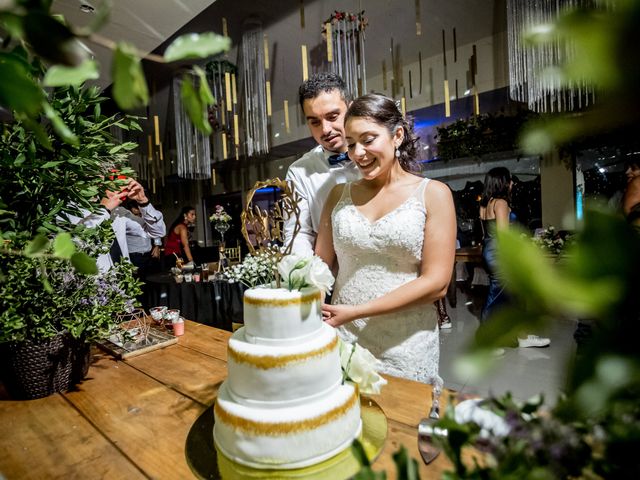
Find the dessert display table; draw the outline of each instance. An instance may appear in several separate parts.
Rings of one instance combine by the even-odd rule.
[[[184,335],[173,345],[122,361],[100,351],[94,351],[94,361],[85,380],[73,391],[31,401],[4,400],[0,390],[0,475],[9,478],[147,478],[176,479],[197,478],[188,464],[185,447],[190,430],[201,414],[213,404],[220,384],[227,376],[226,357],[229,332],[187,320]],[[426,465],[421,461],[417,446],[417,424],[430,410],[431,386],[387,376],[389,383],[380,395],[373,397],[388,419],[388,435],[381,454],[374,464],[374,469],[387,471],[391,479],[396,475],[392,455],[403,444],[418,462],[422,478],[440,478],[442,470],[451,468],[448,460],[442,453],[433,463]],[[447,395],[443,393],[442,402],[443,412],[447,401]]]
[[[176,283],[169,273],[147,275],[146,281],[148,285],[148,301],[151,306],[167,306],[172,309],[179,309],[183,317],[194,321],[230,331],[232,330],[232,320],[243,317],[243,286],[239,283],[230,283],[225,280],[214,280],[206,282],[186,282]]]

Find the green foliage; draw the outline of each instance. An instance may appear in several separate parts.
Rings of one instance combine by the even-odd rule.
[[[141,291],[139,283],[132,275],[133,265],[123,260],[107,272],[99,274],[94,270],[87,273],[73,267],[79,262],[89,263],[95,270],[95,262],[89,257],[108,251],[114,234],[109,221],[98,227],[90,229],[78,225],[72,232],[60,234],[52,243],[39,235],[31,244],[30,255],[24,255],[4,249],[0,251],[0,342],[17,341],[50,337],[66,329],[76,338],[91,341],[105,337],[117,326],[117,314],[133,309],[134,299]],[[71,264],[64,259],[71,258]]]
[[[124,43],[119,43],[114,53],[112,69],[113,87],[113,91],[114,99],[120,107],[126,110],[133,109],[147,104],[149,99],[148,94],[148,89],[140,60],[135,53],[135,49]]]
[[[217,35],[210,32],[209,33],[184,35],[178,38],[171,43],[164,53],[164,57],[167,62],[172,62],[180,60],[195,59],[201,59],[213,56],[223,51],[227,51],[231,46],[230,38]]]
[[[102,115],[100,105],[105,99],[96,88],[65,87],[53,90],[50,94],[48,104],[52,110],[52,118],[58,117],[64,126],[70,129],[65,135],[76,139],[74,143],[61,141],[54,132],[55,122],[40,125],[42,137],[20,120],[5,126],[0,139],[0,168],[3,174],[0,180],[0,199],[5,206],[0,213],[0,237],[17,242],[12,248],[21,248],[24,242],[39,233],[54,233],[61,230],[60,217],[79,214],[79,207],[94,211],[97,206],[94,198],[102,196],[107,188],[114,190],[115,182],[105,180],[105,176],[114,169],[132,175],[132,171],[128,166],[128,153],[134,144],[118,144],[109,131],[113,128],[140,129],[134,118],[123,118],[118,115],[108,116]]]
[[[76,28],[51,12],[51,1],[18,1],[14,2],[0,2],[0,30],[9,35],[2,39],[0,58],[0,104],[13,111],[16,118],[21,120],[25,128],[33,130],[44,146],[47,142],[38,121],[43,107],[54,126],[54,131],[64,141],[73,144],[78,141],[68,134],[74,130],[65,120],[54,115],[57,109],[47,107],[42,86],[78,86],[87,80],[99,78],[98,65],[88,58],[88,52],[81,42],[87,39],[113,50],[112,73],[114,99],[120,108],[127,110],[147,105],[149,99],[148,88],[141,65],[141,58],[145,56],[134,47],[121,42],[116,44],[96,36],[95,32],[107,22],[111,5],[109,1],[102,1],[90,26]],[[168,48],[164,57],[150,56],[150,60],[165,62],[189,59],[203,59],[230,49],[230,39],[211,33],[185,35],[177,38]],[[206,107],[212,104],[211,94],[194,85],[185,91],[185,104],[190,105],[189,116],[196,127],[208,134],[210,128],[206,120]],[[42,66],[41,59],[50,65],[49,72]],[[203,111],[195,111],[198,106]]]
[[[508,344],[524,332],[536,331],[561,318],[579,318],[590,321],[594,330],[593,336],[578,352],[578,357],[569,366],[569,384],[566,397],[560,400],[553,410],[545,409],[540,398],[521,405],[510,397],[493,402],[492,408],[506,419],[512,431],[506,438],[482,438],[474,424],[458,425],[449,410],[438,426],[449,431],[442,447],[455,464],[455,471],[448,474],[450,479],[561,478],[580,475],[590,478],[638,478],[640,469],[632,454],[640,449],[640,359],[637,354],[637,339],[640,333],[640,236],[638,231],[618,216],[599,210],[588,210],[579,232],[560,260],[554,263],[528,239],[511,230],[498,232],[500,273],[511,298],[510,306],[499,311],[478,330],[475,347],[485,349]],[[462,446],[473,445],[488,456],[487,466],[465,465],[461,459]]]
[[[83,84],[88,80],[94,80],[99,78],[98,64],[93,60],[87,60],[77,67],[68,67],[60,65],[54,65],[47,71],[43,81],[43,85],[48,87],[79,86]]]
[[[522,125],[534,114],[520,110],[516,115],[496,115],[486,114],[458,120],[448,125],[437,128],[438,157],[443,160],[483,155],[483,154],[514,150],[518,147],[517,142]]]

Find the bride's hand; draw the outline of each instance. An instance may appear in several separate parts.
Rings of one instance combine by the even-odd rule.
[[[358,318],[356,312],[356,307],[349,305],[335,305],[323,304],[322,313],[324,322],[334,327],[337,327],[354,320]]]

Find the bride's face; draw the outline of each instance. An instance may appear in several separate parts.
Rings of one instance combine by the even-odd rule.
[[[372,179],[390,170],[397,162],[395,155],[395,148],[402,143],[403,129],[398,129],[394,135],[390,134],[387,128],[366,117],[351,117],[346,124],[346,140],[350,159],[356,163],[364,179]]]

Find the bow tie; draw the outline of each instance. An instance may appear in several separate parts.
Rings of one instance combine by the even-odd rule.
[[[328,159],[330,165],[336,165],[341,163],[349,159],[347,152],[342,153],[329,156]]]

